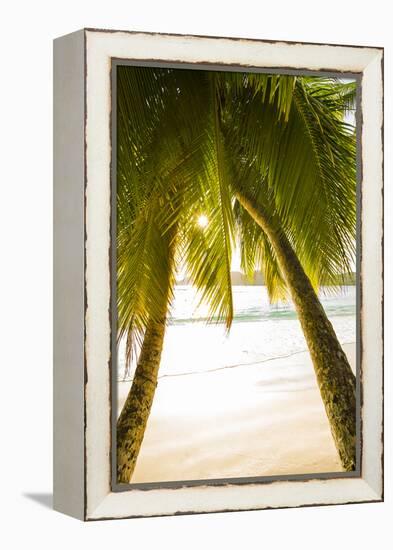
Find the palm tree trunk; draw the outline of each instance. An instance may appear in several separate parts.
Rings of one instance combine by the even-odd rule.
[[[117,479],[119,483],[129,483],[133,474],[144,436],[156,389],[161,356],[163,346],[173,278],[172,272],[175,246],[173,238],[168,233],[167,252],[167,258],[168,262],[166,276],[161,280],[162,300],[161,304],[157,304],[157,317],[148,321],[131,388],[117,422]]]
[[[132,385],[117,423],[117,477],[119,483],[129,483],[134,470],[141,446],[152,405],[157,384],[157,380],[165,332],[165,318],[161,322],[151,321],[147,327]]]
[[[258,225],[262,228],[269,238],[275,251],[281,270],[286,281],[302,327],[313,363],[320,392],[330,424],[332,434],[343,468],[348,471],[354,470],[356,466],[356,379],[330,322],[308,278],[289,241],[282,231],[277,231],[271,219],[260,205],[243,191],[237,193],[237,199]]]

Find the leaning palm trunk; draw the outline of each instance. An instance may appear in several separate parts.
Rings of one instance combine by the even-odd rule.
[[[117,475],[119,483],[129,483],[135,467],[137,458],[140,450],[153,401],[156,388],[159,367],[165,332],[165,318],[161,322],[151,321],[147,327],[132,385],[117,423]]]
[[[330,424],[332,434],[343,468],[348,471],[355,469],[356,465],[356,379],[329,320],[322,306],[289,241],[282,231],[277,231],[271,219],[260,205],[242,191],[236,195],[240,203],[267,235],[275,251],[278,262],[291,294],[307,343],[313,363],[320,392]]]
[[[168,312],[173,281],[172,269],[173,265],[174,242],[167,243],[167,263],[165,275],[161,280],[161,288],[160,303],[156,305],[156,316],[148,321],[131,388],[117,422],[117,478],[119,483],[129,483],[134,471],[144,436],[156,389],[161,356],[164,340]]]

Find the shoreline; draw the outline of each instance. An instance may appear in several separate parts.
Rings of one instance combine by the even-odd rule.
[[[165,378],[187,376],[205,374],[209,373],[228,369],[260,365],[264,363],[272,362],[277,360],[286,359],[295,356],[295,355],[308,353],[308,350],[299,350],[291,353],[275,357],[268,358],[256,361],[245,363],[238,363],[236,364],[218,367],[206,370],[195,371],[175,373],[171,374],[166,374],[158,376],[158,380]],[[116,381],[119,383],[125,382],[126,383],[132,383],[132,378],[128,377],[124,379],[120,378]],[[346,342],[341,344],[344,349],[347,346],[356,346],[356,342]]]
[[[304,351],[244,365],[231,365],[200,372],[167,374],[160,377],[145,436],[132,480],[132,483],[170,481],[317,473],[342,471],[318,389],[309,353]],[[130,387],[130,380],[118,383],[118,407],[120,411]],[[343,348],[353,369],[355,369],[356,343],[343,344]]]

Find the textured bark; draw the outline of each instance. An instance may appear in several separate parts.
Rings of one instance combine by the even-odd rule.
[[[144,436],[156,389],[161,356],[164,340],[169,303],[169,298],[173,282],[172,271],[173,256],[175,244],[173,240],[167,243],[168,249],[168,270],[166,280],[161,280],[162,298],[162,304],[157,304],[157,313],[161,314],[148,322],[146,329],[131,388],[117,422],[117,479],[119,483],[129,483],[133,474]]]
[[[165,332],[165,319],[160,322],[152,321],[147,327],[132,385],[117,423],[117,475],[119,483],[129,483],[134,470],[141,446],[152,405],[157,384],[157,380]]]
[[[345,354],[339,342],[332,326],[307,276],[290,243],[282,231],[277,230],[271,219],[261,206],[243,192],[237,194],[238,200],[268,236],[275,251],[281,270],[286,281],[303,330],[313,363],[320,392],[330,424],[332,434],[343,468],[348,471],[354,470],[356,466],[356,378],[352,371]]]

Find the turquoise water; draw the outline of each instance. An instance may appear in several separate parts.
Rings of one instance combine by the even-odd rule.
[[[198,305],[199,301],[194,289],[189,286],[176,286],[169,325],[166,332],[164,347],[161,360],[160,377],[169,376],[178,376],[217,371],[221,368],[262,364],[271,359],[290,356],[308,349],[292,303],[270,304],[266,288],[262,286],[234,286],[233,291],[235,317],[230,332],[226,331],[223,323],[213,322],[207,325],[208,309],[205,304]],[[320,300],[334,328],[338,338],[342,344],[354,343],[356,339],[356,287],[348,286],[334,292],[332,288],[321,289]],[[119,377],[124,378],[124,343],[119,347]],[[136,365],[132,365],[126,377],[131,376]]]
[[[297,319],[296,312],[291,302],[283,302],[276,304],[270,304],[266,286],[233,286],[234,308],[234,322],[242,322],[275,319]],[[208,309],[206,305],[198,305],[198,295],[192,287],[177,285],[175,289],[175,302],[171,312],[170,324],[173,325],[194,322],[206,322],[208,318]],[[356,303],[356,287],[350,286],[338,289],[327,287],[321,289],[319,297],[328,317],[349,316],[355,315]]]

